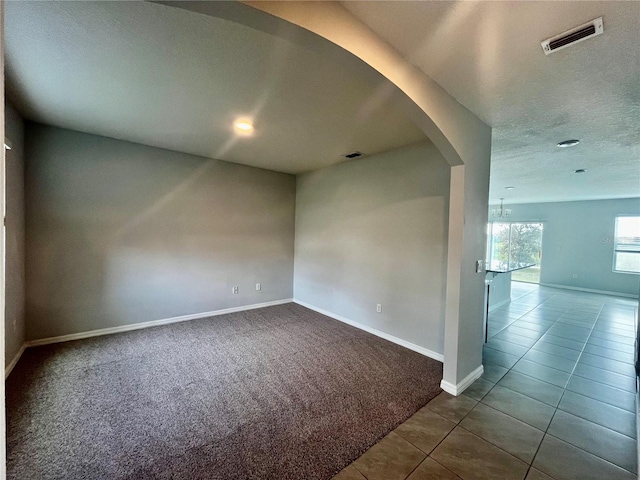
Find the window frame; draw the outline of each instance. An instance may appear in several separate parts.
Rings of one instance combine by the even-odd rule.
[[[612,272],[615,273],[635,275],[640,275],[640,270],[638,271],[620,270],[616,268],[617,264],[617,259],[618,253],[631,253],[640,255],[640,236],[631,238],[638,239],[637,243],[635,242],[632,244],[639,250],[619,248],[618,231],[618,222],[620,218],[634,218],[640,220],[640,215],[627,214],[615,215],[614,225],[613,246]]]

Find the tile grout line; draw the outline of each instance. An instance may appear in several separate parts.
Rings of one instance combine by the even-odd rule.
[[[449,472],[451,472],[453,475],[461,480],[464,480],[460,476],[444,465],[443,465],[434,458],[430,456],[430,454],[426,457],[431,459],[439,465],[441,466]]]
[[[556,407],[550,420],[544,432],[543,431],[543,436],[532,458],[531,464],[530,464],[526,474],[525,479],[528,475],[539,452],[542,444],[543,443],[549,429],[558,410],[558,408]],[[553,478],[555,478],[550,475],[546,472],[542,472]]]
[[[632,474],[638,474],[635,472],[633,472],[613,462],[594,453],[588,451],[566,440],[549,433],[545,433],[545,434],[571,446],[599,459],[609,464],[625,471]],[[563,410],[559,411],[564,412]],[[620,432],[615,432],[618,433]],[[623,435],[625,434],[620,434]],[[632,437],[627,437],[630,438]],[[634,440],[636,439],[631,439]]]
[[[582,451],[610,464],[622,469],[623,470],[633,474],[634,473],[612,462],[597,455],[587,451],[578,446],[557,437],[549,433],[548,432],[558,411],[559,410],[567,414],[574,415],[570,412],[566,412],[560,408],[560,404],[567,390],[566,386],[568,385],[571,379],[574,375],[574,372],[583,354],[589,339],[598,321],[598,319],[604,307],[605,303],[603,303],[597,316],[592,328],[591,329],[589,335],[586,340],[578,358],[575,363],[574,367],[564,388],[557,407],[556,407],[552,417],[544,433],[544,435],[533,457],[532,462],[527,473],[527,476],[532,467],[539,452],[541,446],[544,441],[544,438],[548,435],[559,440],[564,442]],[[583,418],[585,420],[617,433],[621,433],[608,428],[591,421],[587,419]],[[547,471],[542,473],[544,473],[548,475]],[[582,418],[577,415],[575,416],[579,418]]]
[[[601,313],[603,308],[604,308],[604,302],[600,308],[595,320],[583,345],[582,349],[579,354],[578,358],[577,358],[571,373],[567,372],[563,372],[565,373],[569,373],[569,377],[564,387],[559,387],[563,389],[562,393],[557,405],[554,407],[554,411],[552,416],[546,428],[543,433],[543,436],[532,458],[531,463],[529,463],[525,477],[526,478],[533,467],[533,463],[534,463],[546,435],[548,435],[548,431],[554,419],[559,408],[560,403],[562,400],[566,391],[566,387],[571,379],[580,359],[590,337]],[[517,373],[522,373],[512,369],[525,355],[527,355],[540,340],[544,335],[548,333],[549,330],[559,322],[560,318],[562,318],[562,314],[560,314],[560,316],[555,320],[553,324],[548,327],[543,334],[536,341],[532,346],[528,348],[526,352],[510,367],[509,368],[505,374],[501,379],[509,373],[509,372],[514,371]],[[483,403],[483,405],[487,405],[482,402],[482,399],[492,391],[498,383],[497,381],[492,388],[477,402],[479,403]],[[517,321],[518,319],[508,325],[509,326]],[[546,302],[544,302],[544,301],[537,306],[539,306]],[[554,385],[547,382],[542,381],[551,385]],[[490,338],[492,338],[497,334],[495,334]],[[533,398],[526,395],[524,395],[530,398]],[[471,411],[475,409],[475,405],[474,407]],[[535,380],[543,381],[539,379],[538,379]],[[538,364],[543,366],[545,366],[542,364]],[[535,377],[531,377],[529,378],[534,378],[535,379]],[[466,418],[467,414],[463,419]],[[588,454],[589,452],[584,451]],[[528,375],[524,374],[522,374],[526,376]],[[554,368],[552,367],[547,367],[550,368]],[[505,388],[509,388],[507,387],[502,387]],[[503,328],[501,331],[504,330]],[[502,352],[505,353],[507,352]],[[536,363],[538,362],[533,362]],[[562,370],[557,370],[560,371]],[[520,392],[515,392],[518,393]],[[500,412],[503,413],[505,412]],[[514,418],[516,417],[511,417]]]
[[[528,377],[548,384],[551,385],[558,386],[542,380],[538,379],[529,375],[513,370],[513,368],[525,355],[529,353],[533,348],[540,340],[549,330],[551,328],[557,323],[560,316],[555,320],[553,324],[548,327],[545,331],[543,335],[542,335],[537,339],[536,340],[533,345],[531,345],[523,355],[519,357],[517,361],[512,365],[510,366],[505,374],[499,381],[506,376],[509,372],[513,371],[520,374]],[[548,298],[544,300],[535,307],[533,309],[537,308],[557,295],[553,295]],[[491,337],[492,339],[495,335]],[[497,384],[499,382],[496,382],[496,386]],[[505,388],[509,388],[507,387],[502,387]],[[507,352],[503,352],[501,353],[505,353]],[[508,367],[504,367],[502,368],[506,368]],[[528,398],[532,398],[534,397],[530,397]],[[514,391],[516,390],[511,390]],[[518,393],[520,392],[515,392]],[[544,403],[546,402],[541,402]],[[553,407],[556,408],[558,407]]]
[[[496,408],[481,401],[478,401],[478,404],[482,404],[482,405],[508,417],[522,423],[527,426],[537,430],[544,434],[546,432],[539,428],[532,425],[508,413],[502,411]],[[483,399],[491,392],[489,391],[483,398]],[[477,406],[476,404],[472,410]],[[532,397],[527,397],[530,398]],[[460,427],[463,428],[465,427]],[[497,447],[500,448],[502,447]]]
[[[447,420],[452,423],[455,423],[455,425],[437,444],[431,449],[429,453],[425,452],[416,445],[409,440],[403,437],[402,435],[398,434],[401,438],[419,450],[426,455],[424,459],[406,476],[404,480],[408,479],[415,470],[428,458],[430,458],[437,463],[447,470],[455,475],[459,478],[461,478],[447,467],[441,464],[434,459],[431,455],[440,445],[450,434],[459,424],[461,422],[455,422],[446,417],[445,417],[434,411],[430,409],[427,409],[432,413],[433,413],[446,420]],[[429,401],[423,408],[427,407],[429,403],[438,397],[433,397],[435,398]],[[403,422],[404,423],[407,421]]]
[[[431,453],[436,450],[440,444],[444,441],[457,426],[459,426],[459,422],[452,421],[452,420],[428,408],[429,403],[437,398],[437,396],[426,403],[422,408],[417,411],[419,411],[423,408],[427,408],[430,412],[456,425],[431,449],[429,453],[423,451],[423,450],[408,439],[401,435],[402,434],[396,433],[396,434],[405,441],[421,452],[425,454],[425,458],[420,461],[407,475],[404,480],[408,479],[409,476],[428,458],[430,458],[440,465],[442,465],[436,461],[432,456],[431,458]],[[359,470],[355,464],[357,458],[349,465],[353,465],[356,470],[367,480],[368,478],[364,473]],[[407,422],[411,417],[410,417],[389,433],[395,432],[397,428]],[[453,472],[449,469],[443,465],[441,466],[451,472],[455,475],[459,476]],[[378,443],[372,445],[372,447]]]
[[[526,464],[527,462],[517,457],[511,453],[505,450],[501,447],[465,428],[461,424],[463,420],[467,418],[472,411],[476,408],[478,404],[482,403],[482,405],[488,407],[523,423],[529,426],[526,422],[522,422],[522,421],[503,412],[501,412],[471,397],[467,396],[467,397],[477,402],[457,423],[456,421],[456,426],[445,436],[431,452],[435,451],[438,446],[454,431],[457,426],[466,432],[497,448],[503,452],[509,455]],[[485,396],[494,388],[492,388]],[[530,426],[534,428],[536,427]],[[427,455],[430,456],[431,454]]]
[[[432,457],[431,457],[431,453],[433,453],[449,436],[455,429],[457,427],[459,427],[466,432],[488,443],[496,448],[524,463],[526,463],[521,459],[517,457],[511,453],[505,450],[501,447],[478,435],[468,430],[459,424],[477,407],[477,405],[481,403],[481,401],[468,396],[469,395],[465,395],[466,397],[471,399],[472,400],[476,401],[476,403],[460,420],[456,422],[451,422],[456,424],[452,430],[448,432],[438,444],[433,448],[429,454],[428,453],[426,457],[432,458],[438,463],[436,459]],[[483,403],[484,406],[486,406],[506,415],[527,425],[526,422],[522,422],[522,420],[520,420],[505,413],[495,409]],[[481,398],[484,398],[496,385],[495,383],[492,388]],[[444,417],[442,417],[450,421],[453,421],[448,418]],[[439,415],[437,412],[432,412],[437,414]],[[536,427],[530,426],[534,429]],[[447,467],[447,470],[452,471],[448,469]]]
[[[577,374],[573,374],[586,347],[597,322],[604,305],[600,307],[600,309],[595,321],[590,330],[590,334],[584,342],[583,346],[581,350],[577,350],[567,347],[563,347],[560,345],[556,346],[563,348],[567,348],[574,351],[579,352],[579,355],[571,372],[566,372],[568,371],[558,369],[541,363],[534,360],[527,359],[523,358],[532,350],[536,351],[561,358],[565,358],[551,353],[533,349],[541,340],[547,334],[554,336],[553,334],[549,334],[548,331],[559,322],[559,319],[555,321],[535,343],[521,356],[518,359],[515,364],[508,368],[509,371],[514,370],[513,371],[520,374],[539,381],[562,388],[566,391],[566,387],[561,387],[557,385],[527,374],[513,369],[516,363],[523,359],[535,363],[539,365],[559,371],[565,373],[569,374],[569,381],[573,375],[578,376],[576,377],[584,378],[593,382],[597,383],[626,392],[626,390],[604,383],[594,379]],[[586,364],[591,367],[623,376],[629,376],[614,371],[592,365]],[[510,355],[515,357],[516,355],[489,347],[485,347],[503,354]],[[522,345],[516,344],[507,340],[500,340],[508,343],[512,343],[515,345],[525,347]],[[613,361],[618,361],[618,360],[607,358],[609,357],[600,357],[602,358],[606,358]],[[558,337],[561,338],[566,338],[569,340],[574,340],[566,337]],[[545,343],[550,343],[548,342],[542,342]],[[622,363],[627,363],[625,362],[619,362]],[[607,348],[606,346],[602,348]],[[503,388],[508,388],[507,386]],[[602,403],[607,403],[606,401]],[[587,327],[580,327],[583,328]]]
[[[532,350],[533,350],[541,353],[570,361],[574,361],[568,358],[557,355],[552,353],[534,349],[535,345],[539,342],[537,342],[518,360],[523,359],[535,363],[539,365],[572,375],[578,376],[582,378],[586,378],[595,382],[610,386],[614,388],[625,391],[624,389],[606,384],[582,375],[573,373],[575,366],[572,370],[572,372],[568,372],[542,363],[532,359],[523,358]],[[619,375],[631,378],[635,378],[631,375],[628,375],[606,368],[599,366],[583,363],[585,365],[589,367]],[[574,350],[579,353],[578,359],[575,362],[576,366],[582,356],[582,354],[591,355],[590,353],[582,351]],[[605,357],[600,357],[616,362],[627,365],[632,365],[627,363]],[[508,354],[508,352],[497,350],[499,352]],[[586,341],[584,347],[586,348],[587,344]],[[511,343],[509,342],[505,340],[505,342]],[[523,373],[521,372],[515,371],[519,373]]]
[[[602,371],[617,375],[624,377],[633,379],[635,376],[623,374],[616,371],[585,363],[582,363],[582,365]],[[603,382],[600,382],[589,377],[586,377],[577,373],[573,375],[583,378],[615,388],[619,390],[626,391],[622,388],[616,387],[612,385],[607,384]],[[624,363],[623,361],[618,363]],[[634,393],[633,391],[629,393]]]
[[[604,302],[599,311],[593,326],[590,331],[588,336],[584,343],[584,345],[577,359],[573,369],[569,376],[567,383],[563,389],[562,395],[558,404],[558,409],[564,397],[565,393],[567,390],[566,388],[571,380],[582,356],[593,331],[593,330],[604,307]],[[597,382],[600,383],[602,382]]]
[[[559,405],[563,398],[567,390],[567,386],[571,379],[575,376],[580,378],[584,378],[592,382],[600,384],[604,386],[625,392],[625,390],[594,380],[590,378],[575,374],[575,371],[584,353],[589,340],[596,329],[598,322],[601,318],[601,314],[607,302],[601,303],[595,320],[590,328],[574,324],[561,322],[562,312],[556,319],[544,332],[526,351],[523,355],[519,356],[517,361],[509,368],[496,364],[497,367],[505,368],[506,372],[499,378],[497,382],[490,382],[484,378],[484,380],[492,384],[491,388],[478,399],[465,394],[466,397],[476,401],[475,405],[457,422],[453,422],[455,426],[427,453],[423,451],[417,446],[410,441],[398,434],[405,441],[426,455],[424,459],[417,464],[405,478],[405,480],[411,476],[427,458],[429,458],[457,477],[460,478],[457,474],[438,462],[438,461],[430,455],[444,442],[457,427],[459,427],[466,432],[484,441],[514,458],[528,465],[525,478],[533,468],[533,464],[538,454],[545,437],[548,435],[584,452],[625,471],[634,473],[608,460],[581,448],[556,436],[549,433],[548,432],[559,409],[564,413],[565,411],[560,409]],[[519,395],[522,395],[528,398],[550,407],[554,409],[553,413],[544,431],[507,413],[501,411],[483,402],[483,399],[492,392],[497,384],[511,371],[513,371],[529,378],[554,386],[563,390],[557,405],[554,406],[529,396],[529,395],[513,390],[508,387],[501,385],[500,386],[509,390]],[[577,350],[559,345],[557,346],[578,352],[578,356],[570,373],[532,360],[527,360],[542,366],[567,373],[569,377],[563,388],[559,386],[515,370],[513,370],[513,366],[532,350],[540,342],[542,337],[547,334],[550,329],[559,323],[569,326],[574,327],[589,329],[589,334],[583,344],[581,350]],[[525,462],[521,459],[488,440],[461,426],[462,421],[469,416],[479,403],[493,410],[509,417],[543,433],[543,437],[534,454],[530,463]],[[525,315],[534,309],[556,296],[552,295],[527,312],[523,314],[501,330],[490,337],[492,338],[506,328],[521,319]],[[626,376],[617,372],[588,364],[583,364],[597,369],[623,376]],[[589,422],[625,436],[631,438],[624,434],[616,431],[587,419],[583,419]],[[549,352],[539,351],[553,357],[566,358]],[[627,363],[595,354],[592,355],[607,359],[621,363]],[[439,414],[439,413],[429,409],[433,413],[450,421],[450,419]],[[621,410],[626,410],[606,402],[601,402]],[[504,339],[503,341],[515,345],[519,345]],[[496,351],[503,354],[512,355],[508,353],[497,350]],[[365,478],[366,476],[356,468],[357,471]],[[565,308],[564,313],[572,309],[570,308]],[[582,394],[568,390],[572,393],[580,395]],[[553,478],[552,476],[545,472],[545,474]],[[582,395],[584,396],[591,399],[588,395]],[[606,350],[609,347],[601,347]],[[562,338],[573,339],[566,337],[558,337]],[[592,399],[596,401],[602,401],[597,399]],[[527,295],[523,295],[520,299]],[[570,412],[566,412],[572,415]],[[425,407],[429,404],[427,403]]]
[[[493,338],[493,337],[507,328],[517,321],[525,315],[529,313],[546,301],[548,300],[546,299],[541,302],[537,304],[537,305],[526,312],[520,315],[512,322],[511,322],[502,328],[497,332],[490,337]],[[516,299],[516,301],[526,297],[534,293],[535,290],[531,290],[533,291],[527,293]],[[487,331],[488,329],[488,314],[487,316]],[[539,288],[539,283],[538,285],[538,290]],[[486,312],[489,313],[491,312]]]
[[[467,429],[462,426],[458,425],[461,429],[470,434],[489,444],[505,453],[519,461],[530,467],[531,464],[524,460],[507,451],[503,448],[486,439],[475,433]],[[529,469],[528,467],[527,474]],[[526,473],[525,476],[526,478]]]
[[[584,417],[579,415],[579,414],[567,411],[561,408],[557,407],[560,410],[565,413],[569,414],[593,424],[597,425],[606,429],[627,437],[637,441],[635,438],[613,429],[607,426]],[[587,398],[596,402],[603,403],[609,407],[614,408],[623,412],[634,414],[634,412],[630,412],[614,405],[609,404],[576,392],[569,390],[570,393]]]
[[[543,431],[509,414],[496,409],[482,402],[482,398],[483,400],[497,385],[497,381],[489,391],[482,396],[480,400],[477,400],[474,398],[467,395],[467,397],[473,399],[471,400],[476,400],[476,405],[473,406],[461,419],[457,424],[460,428],[473,435],[490,444],[511,456],[524,463],[528,465],[527,471],[524,478],[527,476],[537,453],[537,449],[530,463],[526,462],[509,452],[505,450],[501,447],[482,437],[468,430],[460,425],[463,420],[480,404],[505,415],[526,425],[537,430],[542,432]],[[504,374],[508,374],[511,369],[510,369]],[[543,434],[543,439],[546,432],[546,430]],[[532,398],[526,395],[528,398]],[[549,423],[550,424],[552,419],[551,419]],[[554,413],[555,416],[555,410]]]
[[[402,435],[398,434],[401,438],[419,450],[426,455],[424,459],[406,476],[404,480],[405,480],[428,458],[432,458],[431,454],[449,435],[455,428],[455,426],[434,446],[434,448],[428,453],[425,452],[416,445],[409,440],[403,437]],[[430,412],[435,414],[451,422],[451,420],[429,409]],[[425,407],[429,404],[427,403]]]
[[[530,464],[526,474],[525,479],[528,475],[535,461],[546,436],[547,434],[548,436],[548,431],[551,426],[559,408],[560,403],[562,400],[566,391],[566,387],[568,384],[582,354],[582,350],[575,363],[571,373],[570,372],[569,377],[564,387],[563,386],[563,391],[557,405],[554,410],[553,414],[543,434],[543,436],[532,458],[531,464]],[[550,328],[554,326],[558,323],[557,319],[552,326],[548,328]],[[587,337],[587,339],[584,344],[583,349],[584,351],[584,347],[585,347],[589,337]],[[602,311],[602,307],[601,306],[600,311],[601,312]],[[546,474],[548,473],[546,472],[542,472]],[[597,316],[596,318],[596,323],[597,321]],[[594,325],[595,327],[595,321],[594,323],[593,327]]]
[[[633,363],[630,363],[619,360],[614,359],[609,357],[605,357],[605,356],[589,352],[585,352],[589,355],[597,356],[601,358],[604,358],[608,360],[612,360],[615,361],[629,365],[633,365]],[[628,352],[624,352],[617,350],[613,349],[609,349],[617,352],[626,353]],[[600,347],[605,349],[608,347]],[[586,343],[585,346],[586,348]],[[566,348],[568,347],[563,347]]]

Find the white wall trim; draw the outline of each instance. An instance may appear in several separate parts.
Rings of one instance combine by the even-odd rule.
[[[578,287],[569,286],[557,284],[545,283],[541,283],[538,285],[549,287],[579,291],[615,296],[638,299],[638,295],[616,292],[612,291],[608,291]]]
[[[25,346],[30,347],[62,342],[118,333],[147,328],[157,326],[199,319],[226,314],[250,310],[289,303],[293,302],[292,298],[278,300],[224,309],[194,314],[179,316],[163,319],[95,330],[59,336],[27,341]]]
[[[5,370],[5,380],[6,380],[21,357],[25,350],[27,346],[27,345],[23,343],[21,347],[9,364],[6,365]]]
[[[367,332],[406,348],[443,363],[444,358],[443,354],[438,353],[412,343],[363,324],[325,310],[294,298],[292,301],[304,307],[347,324],[359,329]]]
[[[483,365],[481,365],[474,370],[466,377],[462,381],[455,385],[443,380],[442,379],[440,387],[446,392],[452,395],[457,396],[459,395],[467,388],[477,379],[481,377],[484,371]]]

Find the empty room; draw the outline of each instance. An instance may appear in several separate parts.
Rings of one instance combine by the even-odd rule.
[[[640,64],[623,60],[639,51],[633,36],[640,24],[640,8],[634,3],[594,2],[65,2],[2,2],[4,63],[3,266],[2,286],[5,372],[0,479],[181,479],[342,480],[501,479],[508,480],[637,478],[636,336],[640,266],[640,167],[637,157]],[[513,232],[535,231],[533,247]],[[598,115],[588,116],[587,95],[599,106]],[[585,78],[587,69],[610,73]],[[575,89],[581,96],[559,102]]]

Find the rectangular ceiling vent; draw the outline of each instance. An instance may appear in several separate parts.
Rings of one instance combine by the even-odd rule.
[[[603,33],[603,18],[600,17],[587,23],[574,28],[568,31],[550,38],[542,42],[541,45],[544,52],[547,55],[564,48],[592,37],[599,35]]]
[[[363,155],[365,155],[361,152],[356,151],[356,152],[351,153],[349,154],[345,154],[344,157],[350,159],[359,157]]]

